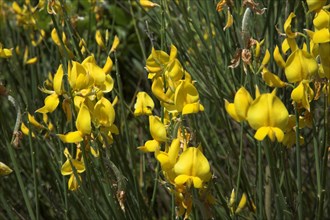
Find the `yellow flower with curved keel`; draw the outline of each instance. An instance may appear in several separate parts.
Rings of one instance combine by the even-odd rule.
[[[275,137],[279,142],[282,142],[284,135],[283,129],[284,131],[288,122],[288,118],[289,114],[285,106],[282,102],[276,95],[276,90],[273,90],[273,92],[259,95],[251,104],[248,110],[247,116],[247,120],[250,126],[255,130],[257,130],[254,136],[257,140],[261,141],[268,135],[271,141],[275,141]]]
[[[196,188],[202,188],[203,184],[211,179],[212,175],[210,171],[210,167],[209,163],[207,159],[204,155],[199,148],[193,147],[189,147],[180,155],[178,160],[174,167],[174,171],[177,176],[174,181],[176,185],[181,186],[185,184],[189,187],[192,185]]]

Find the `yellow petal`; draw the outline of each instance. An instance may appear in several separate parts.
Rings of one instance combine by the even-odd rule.
[[[182,111],[182,115],[190,114],[194,113],[198,113],[199,112],[204,111],[204,107],[198,102],[194,102],[196,103],[187,104],[183,107]]]
[[[175,184],[180,185],[182,185],[186,183],[190,178],[190,176],[188,175],[181,174],[183,175],[179,175],[175,178],[174,182],[175,180]]]
[[[37,112],[42,113],[50,113],[54,111],[57,107],[59,103],[59,99],[57,94],[55,93],[54,93],[50,95],[45,98],[44,103],[45,105],[41,108],[39,108],[39,109],[35,111]]]
[[[150,115],[152,116],[149,116],[149,126],[150,132],[152,137],[159,142],[165,142],[167,139],[167,133],[165,125],[162,123],[158,117],[154,116]]]
[[[155,152],[158,148],[159,150],[160,144],[158,141],[154,140],[148,140],[145,144],[144,146],[138,147],[138,149],[144,152]]]
[[[54,76],[53,85],[54,91],[57,93],[55,94],[61,95],[62,93],[62,81],[64,73],[63,70],[62,63],[58,68],[58,69],[55,75]]]
[[[262,77],[266,84],[271,87],[282,87],[286,86],[285,82],[284,82],[277,76],[269,71],[268,69],[264,68],[262,73]]]
[[[312,38],[314,43],[325,43],[330,42],[330,32],[328,28],[324,28],[322,29],[317,31],[313,34],[313,38]]]
[[[134,116],[147,115],[151,115],[154,108],[154,103],[151,97],[145,92],[139,92],[137,95],[137,99],[135,104],[134,106],[135,110],[134,112]]]
[[[327,10],[323,10],[323,9],[321,10],[316,14],[314,19],[313,22],[315,28],[319,30],[319,29],[323,29],[324,28],[329,29],[330,18],[330,14]]]
[[[153,8],[157,6],[159,7],[161,5],[158,5],[158,4],[148,0],[140,0],[140,4],[142,7],[149,8]]]
[[[308,52],[298,49],[292,53],[289,57],[286,62],[285,69],[285,73],[288,81],[292,83],[304,80],[305,79],[309,79],[312,75],[316,73],[318,69],[318,66],[315,60]]]
[[[260,141],[261,141],[268,135],[270,128],[271,127],[260,127],[256,132],[254,136],[254,138]]]
[[[13,170],[7,166],[7,165],[1,162],[0,163],[0,176],[2,176],[10,174]]]
[[[166,52],[158,50],[155,50],[153,47],[150,55],[147,59],[146,64],[146,68],[148,72],[152,73],[156,73],[160,72],[163,68],[169,61],[169,56]]]
[[[95,34],[95,39],[98,45],[99,46],[104,49],[105,47],[104,41],[101,33],[100,30],[97,30]]]
[[[78,189],[79,187],[79,183],[74,174],[71,174],[71,175],[68,182],[68,189],[72,191],[74,191]],[[79,176],[78,174],[78,178],[81,180],[80,174]]]
[[[79,131],[75,131],[73,132],[68,132],[68,133],[64,135],[60,134],[57,134],[57,135],[61,140],[62,141],[65,143],[74,143],[81,142],[83,139],[83,134]]]
[[[243,210],[247,203],[247,198],[246,193],[243,193],[243,194],[240,201],[238,206],[236,210],[235,209],[235,214],[239,214],[237,213],[241,212],[242,208]]]
[[[116,50],[120,42],[118,37],[119,36],[115,35],[114,40],[112,46],[110,50],[110,53]]]
[[[93,114],[95,121],[96,124],[101,126],[110,127],[113,123],[115,119],[115,111],[110,101],[107,99],[103,97],[95,104],[94,108],[94,112]]]
[[[37,121],[36,120],[29,112],[28,115],[28,119],[31,124],[40,129],[42,129],[45,127],[42,125]]]
[[[106,74],[109,74],[113,67],[113,62],[109,56],[108,55],[107,60],[103,68],[103,72]]]
[[[297,16],[292,12],[291,12],[284,24],[284,29],[286,34],[288,38],[295,38],[297,35],[297,33],[293,33],[291,29],[291,23],[293,18]]]
[[[262,61],[261,65],[263,66],[267,65],[270,59],[270,53],[268,49],[267,49],[265,53],[265,55]]]
[[[223,28],[223,32],[224,31],[228,28],[232,26],[234,21],[233,18],[232,14],[231,16],[230,8],[228,6],[227,15],[227,19],[225,27]]]
[[[175,107],[178,112],[182,112],[183,108],[185,105],[195,103],[199,101],[199,95],[197,90],[193,84],[187,81],[183,80],[182,79],[178,87],[176,88],[174,97],[174,101]]]
[[[91,116],[88,107],[84,104],[83,103],[79,111],[76,121],[76,126],[79,132],[80,131],[83,135],[87,134],[90,134],[91,132]]]
[[[241,120],[237,115],[234,103],[229,103],[226,99],[225,102],[225,108],[227,112],[235,121],[240,122],[241,122]]]
[[[158,78],[155,78],[152,84],[152,88],[151,89],[154,95],[161,101],[169,103],[173,103],[173,100],[169,99],[163,91],[164,87],[163,81],[161,77],[156,77]]]
[[[36,57],[35,57],[28,59],[25,63],[25,64],[30,65],[31,64],[35,64],[38,60],[38,58]]]
[[[197,188],[202,188],[203,184],[203,181],[198,177],[192,177],[194,187]]]
[[[277,64],[278,65],[282,68],[285,68],[285,62],[281,54],[280,53],[278,46],[276,45],[275,49],[273,53],[274,59]]]
[[[306,0],[309,10],[309,12],[313,11],[317,11],[323,7],[326,3],[326,0]]]
[[[28,136],[29,136],[29,132],[30,132],[27,126],[22,122],[21,125],[21,129],[22,133]],[[35,134],[32,132],[31,136],[34,137],[35,137]]]
[[[242,87],[235,93],[234,104],[236,113],[240,121],[242,121],[246,119],[247,114],[249,107],[253,100],[249,92],[243,87]]]

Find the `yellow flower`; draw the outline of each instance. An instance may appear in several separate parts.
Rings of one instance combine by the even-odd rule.
[[[100,46],[103,50],[105,47],[105,46],[103,38],[101,33],[100,30],[97,30],[95,34],[95,39],[99,47]]]
[[[232,118],[238,122],[240,122],[246,120],[246,118],[249,107],[253,100],[249,92],[243,87],[242,87],[235,93],[234,103],[229,103],[226,99],[225,102],[225,108],[227,112]]]
[[[273,55],[274,59],[277,64],[278,65],[282,68],[285,68],[285,62],[279,50],[279,46],[278,48],[277,44],[273,53]]]
[[[189,147],[180,155],[178,160],[174,167],[174,171],[177,176],[174,181],[179,186],[186,184],[189,188],[192,183],[195,188],[201,188],[203,185],[203,183],[209,181],[211,177],[210,166],[208,160],[200,150],[199,148],[193,147]]]
[[[309,103],[313,100],[314,96],[314,92],[309,85],[309,81],[308,80],[304,80],[299,83],[299,85],[292,91],[291,95],[291,99],[297,103],[301,103],[304,108],[309,111],[310,111],[310,105]]]
[[[272,73],[266,68],[264,66],[262,73],[262,77],[266,84],[271,87],[282,87],[286,86],[286,83],[281,80],[278,76]]]
[[[156,152],[156,150],[160,147],[160,143],[156,140],[149,140],[147,141],[146,141],[144,146],[141,146],[136,149],[143,151],[144,152]]]
[[[276,90],[273,90],[273,92],[260,95],[252,102],[248,110],[247,116],[247,120],[250,126],[255,130],[257,130],[254,136],[259,141],[263,140],[267,135],[273,142],[276,138],[280,143],[283,139],[284,135],[283,131],[286,127],[288,120],[288,112],[285,106],[282,102],[276,95]]]
[[[12,49],[3,48],[2,44],[0,42],[0,58],[8,58],[12,56]]]
[[[315,60],[309,53],[303,50],[299,49],[297,49],[289,56],[286,62],[285,67],[285,72],[287,80],[292,83],[301,81],[305,79],[309,79],[311,76],[317,72],[318,68],[317,62]]]
[[[172,169],[176,163],[180,148],[180,141],[177,137],[177,139],[173,139],[173,140],[170,147],[169,148],[168,152],[159,151],[159,147],[155,149],[155,154],[156,158],[160,163],[163,171],[167,171]]]
[[[110,53],[114,51],[116,51],[117,48],[120,42],[120,41],[117,35],[115,35],[114,40],[112,46],[110,50]]]
[[[157,6],[158,8],[160,5],[151,1],[147,0],[140,0],[140,4],[142,7],[149,8],[153,8]]]
[[[68,132],[66,135],[58,134],[58,136],[63,142],[68,143],[74,143],[82,141],[84,136],[87,135],[89,135],[91,132],[91,116],[88,107],[83,103],[80,108],[76,121],[76,125],[77,131]]]
[[[291,12],[284,24],[284,30],[285,32],[287,37],[290,38],[294,38],[298,35],[297,34],[296,32],[292,32],[291,27],[291,23],[293,18],[297,16],[292,12]]]
[[[317,11],[321,9],[326,3],[326,0],[306,0],[309,10],[309,12],[313,11]]]
[[[224,31],[228,28],[232,26],[234,21],[233,18],[233,17],[230,11],[230,9],[228,6],[227,15],[227,19],[225,27],[223,28],[223,32]]]
[[[36,112],[42,113],[46,113],[53,112],[57,107],[59,103],[59,97],[62,93],[63,92],[62,88],[62,84],[63,76],[64,75],[62,65],[60,65],[54,77],[53,83],[53,87],[54,91],[49,91],[51,94],[45,98],[44,103],[45,105],[42,107],[36,110]]]
[[[329,79],[330,79],[330,58],[329,54],[330,48],[330,32],[328,28],[324,28],[322,29],[317,31],[313,34],[312,41],[316,44],[318,44],[318,50],[320,58],[321,64],[320,68],[322,71],[320,75],[322,76],[320,77],[325,77]]]
[[[64,153],[65,154],[67,158],[66,162],[62,165],[61,169],[61,173],[63,176],[70,175],[70,178],[68,182],[68,186],[69,190],[73,191],[79,188],[78,180],[76,178],[76,176],[81,179],[79,173],[83,173],[85,170],[85,166],[83,162],[77,159],[72,159],[72,158],[67,148],[65,148]],[[74,169],[75,169],[77,173],[77,175],[74,174],[73,168]]]
[[[0,163],[0,176],[9,175],[13,170],[10,168],[5,164],[1,162]]]
[[[237,214],[242,211],[245,207],[247,203],[247,197],[246,193],[243,193],[243,194],[238,205],[237,209],[235,210],[235,214]]]
[[[139,92],[137,95],[137,99],[135,104],[134,106],[135,110],[134,112],[134,116],[147,115],[151,115],[154,108],[154,103],[151,97],[145,92]]]
[[[165,125],[161,122],[160,118],[152,115],[150,115],[149,118],[149,125],[150,133],[154,140],[156,140],[159,142],[163,142],[167,141],[167,133]]]
[[[199,95],[197,90],[193,84],[185,80],[181,80],[179,85],[178,86],[175,91],[174,98],[174,102],[175,108],[178,112],[182,112],[183,115],[187,114],[196,113],[200,111],[204,111],[204,107],[199,103]]]
[[[329,30],[330,23],[329,25],[330,21],[330,13],[326,10],[320,10],[315,16],[315,18],[313,20],[314,27],[318,30],[322,29],[323,28],[328,28]]]
[[[107,99],[103,97],[95,104],[93,114],[95,123],[98,127],[99,126],[111,127],[115,119],[115,111],[113,107],[111,102]]]

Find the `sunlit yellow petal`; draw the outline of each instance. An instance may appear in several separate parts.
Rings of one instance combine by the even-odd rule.
[[[233,17],[230,11],[230,9],[228,6],[227,15],[227,19],[225,27],[223,28],[223,32],[224,31],[228,28],[232,26],[234,21]]]
[[[76,121],[76,126],[79,132],[80,131],[83,135],[87,134],[90,134],[91,132],[91,116],[88,107],[84,104],[83,103],[79,111]]]
[[[162,123],[158,117],[154,116],[150,115],[152,116],[149,116],[149,126],[150,132],[152,137],[159,142],[165,142],[167,139],[167,134],[165,125]]]
[[[0,163],[0,176],[8,175],[14,171],[5,164],[1,162]]]
[[[285,82],[284,82],[277,76],[269,71],[268,69],[264,68],[262,72],[262,77],[266,84],[271,87],[282,87],[286,86]]]
[[[55,93],[54,93],[50,95],[45,98],[44,103],[45,105],[41,108],[39,108],[39,109],[35,111],[37,112],[42,113],[50,113],[54,111],[57,107],[59,103],[59,99],[57,94]]]
[[[139,92],[137,95],[137,99],[135,104],[134,107],[135,108],[134,113],[135,116],[145,115],[149,115],[152,114],[152,110],[154,109],[154,103],[151,97],[145,92]]]
[[[280,53],[278,46],[276,44],[276,46],[273,53],[274,59],[277,64],[278,65],[282,68],[285,68],[285,62],[281,54]]]
[[[83,134],[79,131],[75,131],[73,132],[69,132],[66,134],[65,135],[61,134],[57,134],[57,135],[61,140],[62,141],[65,143],[74,143],[81,142],[83,139]]]
[[[117,35],[115,35],[114,40],[112,46],[110,50],[110,53],[116,50],[120,42],[120,41]]]
[[[234,103],[229,103],[226,99],[225,101],[225,108],[227,112],[235,121],[240,122],[241,120],[237,115]]]
[[[57,93],[55,94],[61,95],[62,93],[62,81],[64,73],[63,70],[62,64],[60,64],[56,73],[54,76],[53,85],[54,91]]]
[[[245,120],[247,115],[247,110],[248,112],[249,107],[253,100],[249,92],[243,87],[242,87],[235,93],[234,104],[236,113],[240,121]]]
[[[285,69],[285,73],[288,81],[292,83],[304,80],[304,79],[308,79],[314,74],[317,72],[318,66],[315,60],[308,52],[298,49],[292,53],[289,57],[286,62]]]
[[[107,60],[103,68],[103,70],[105,74],[109,74],[113,67],[113,62],[109,56],[108,55]]]

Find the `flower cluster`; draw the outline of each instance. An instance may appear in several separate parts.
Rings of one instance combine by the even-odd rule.
[[[316,11],[313,22],[314,26],[314,31],[306,30],[309,39],[309,46],[305,42],[301,48],[297,45],[297,38],[303,36],[307,37],[301,33],[292,31],[292,21],[295,17],[294,13],[290,14],[284,24],[284,33],[278,33],[285,37],[280,48],[276,46],[273,52],[273,58],[277,65],[285,74],[287,82],[281,80],[281,77],[276,74],[271,72],[267,67],[271,57],[271,54],[267,48],[266,52],[260,66],[262,78],[267,85],[274,88],[292,87],[291,98],[293,102],[297,104],[297,110],[300,114],[299,125],[299,129],[310,125],[310,103],[319,98],[320,94],[315,94],[323,91],[329,100],[330,58],[329,54],[330,48],[330,37],[329,28],[330,14],[326,9],[322,9],[325,3],[313,1],[307,1],[311,13]],[[291,147],[295,141],[295,120],[293,115],[289,115],[287,110],[283,103],[275,94],[276,89],[271,93],[259,95],[259,90],[256,91],[256,98],[254,101],[246,89],[242,87],[237,92],[234,99],[234,103],[230,103],[226,100],[225,107],[230,116],[239,122],[246,120],[253,129],[257,130],[254,137],[258,140],[263,140],[266,135],[273,141],[276,139],[281,142],[286,146]],[[260,45],[257,44],[256,53],[260,54]],[[314,88],[319,91],[314,92],[311,83],[314,83]],[[302,144],[304,137],[300,137]],[[287,55],[287,59],[283,58]]]
[[[160,50],[153,49],[146,62],[146,68],[149,73],[148,78],[152,80],[152,85],[151,89],[154,96],[159,100],[162,107],[162,118],[151,114],[155,105],[152,98],[146,92],[139,92],[136,100],[134,116],[149,115],[149,123],[150,133],[153,139],[146,141],[144,145],[137,148],[144,152],[153,152],[160,164],[162,169],[162,173],[166,183],[170,185],[169,190],[175,197],[176,204],[178,209],[177,215],[180,216],[184,214],[187,219],[192,209],[192,192],[193,188],[197,188],[201,194],[207,187],[206,183],[211,179],[212,175],[210,169],[210,165],[202,150],[201,146],[190,146],[192,141],[191,134],[188,127],[184,127],[184,115],[196,113],[204,110],[203,106],[200,102],[198,92],[190,75],[182,66],[180,62],[177,58],[177,48],[172,44],[170,54]]]
[[[49,95],[44,99],[44,106],[35,111],[43,114],[43,123],[39,123],[32,115],[28,114],[28,120],[34,129],[31,132],[23,122],[21,125],[22,132],[27,135],[31,134],[32,138],[36,136],[34,131],[43,132],[46,130],[45,136],[54,131],[54,126],[48,119],[47,114],[54,112],[62,100],[62,108],[66,116],[67,122],[73,121],[73,116],[77,114],[75,122],[76,127],[76,131],[70,131],[65,134],[56,134],[64,143],[75,143],[77,147],[77,152],[80,151],[80,142],[84,141],[83,146],[95,156],[98,156],[98,150],[90,146],[90,141],[100,140],[104,147],[112,143],[113,139],[112,134],[119,134],[118,129],[114,123],[115,119],[115,113],[114,106],[117,102],[117,98],[111,103],[105,94],[111,92],[114,85],[114,81],[110,74],[113,64],[112,60],[109,56],[103,68],[98,66],[93,56],[89,56],[82,62],[72,61],[68,62],[67,68],[68,89],[64,85],[64,68],[62,63],[58,68],[54,76],[50,75],[45,83],[45,87],[40,90]],[[73,173],[71,165],[75,167],[78,173],[84,172],[84,163],[80,152],[74,160],[68,153],[65,153],[68,161],[63,164],[62,171],[63,176],[71,174],[68,188],[75,191],[79,186],[76,178]]]

